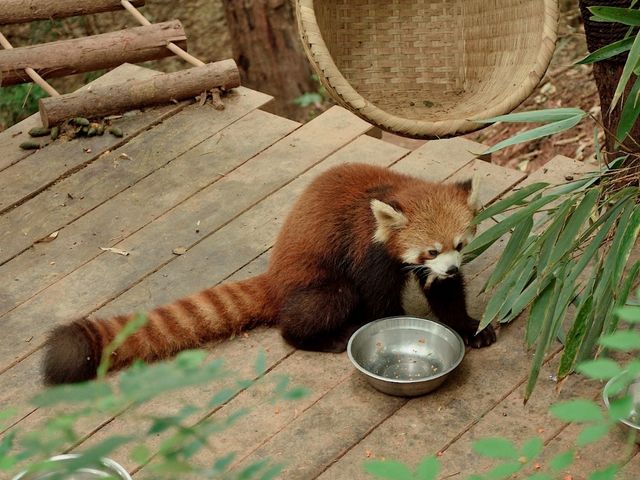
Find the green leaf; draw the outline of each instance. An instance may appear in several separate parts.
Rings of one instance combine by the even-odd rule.
[[[533,218],[529,217],[517,225],[493,271],[482,290],[491,290],[498,282],[502,280],[512,266],[521,255],[522,247],[527,240],[533,226]]]
[[[556,455],[549,461],[549,467],[554,471],[558,472],[563,470],[570,466],[573,463],[575,454],[572,450],[568,450],[570,451],[563,452]]]
[[[549,186],[549,183],[543,182],[537,182],[516,191],[512,194],[484,209],[475,217],[472,223],[477,225],[486,219],[490,218],[494,215],[503,212],[513,206],[521,204],[524,199],[546,187]]]
[[[130,456],[132,460],[138,464],[143,464],[150,458],[151,452],[147,446],[143,444],[139,444],[134,447],[131,451]]]
[[[567,222],[567,219],[570,215],[575,201],[572,197],[562,203],[555,212],[552,213],[553,221],[538,238],[538,242],[541,243],[540,252],[538,256],[537,271],[545,274],[551,272],[550,260],[557,241],[560,234]]]
[[[607,59],[630,50],[633,43],[634,38],[630,37],[612,43],[598,49],[576,63],[579,64],[588,64],[593,63]]]
[[[640,102],[636,101],[640,92],[640,78],[637,77],[624,103],[623,108],[617,128],[616,136],[619,141],[624,142],[625,138],[629,133],[636,122],[640,113]]]
[[[131,436],[113,436],[82,452],[78,458],[70,460],[68,464],[71,471],[78,470],[84,467],[96,464],[101,458],[109,456],[109,454],[121,446],[131,441],[135,437]]]
[[[523,464],[517,461],[511,461],[497,466],[492,469],[487,473],[485,478],[488,480],[504,480],[511,477],[518,472],[523,468]]]
[[[212,397],[207,406],[209,408],[217,407],[226,403],[234,397],[238,393],[238,389],[226,388],[218,392]]]
[[[534,474],[528,477],[527,476],[527,480],[553,480],[553,479],[549,474],[542,472],[538,472]]]
[[[576,441],[576,445],[581,448],[591,443],[597,442],[599,440],[605,437],[608,433],[610,429],[609,425],[605,423],[600,424],[590,425],[585,426],[578,436]]]
[[[498,314],[498,318],[501,323],[505,323],[519,314],[516,310],[518,307],[518,302],[524,294],[524,292],[531,279],[534,274],[534,269],[536,262],[535,256],[531,256],[527,258],[526,257],[524,266],[520,270],[520,276],[505,297],[505,304]]]
[[[305,107],[316,104],[322,103],[324,99],[323,99],[322,95],[316,92],[307,92],[298,97],[293,100],[293,103],[301,107]]]
[[[430,456],[422,460],[416,469],[415,476],[415,480],[437,480],[438,475],[441,469],[441,465],[439,460],[434,456]]]
[[[626,330],[628,331],[618,331],[612,334],[602,337],[599,342],[603,346],[610,349],[628,352],[626,351],[640,350],[640,332]]]
[[[579,423],[595,421],[600,421],[604,418],[598,405],[591,401],[584,399],[578,399],[555,404],[550,408],[550,412],[557,418],[566,422],[572,422]]]
[[[610,334],[618,328],[620,317],[618,313],[621,307],[622,307],[627,303],[632,288],[640,274],[640,261],[636,261],[634,265],[630,268],[626,278],[623,284],[619,290],[619,293],[616,297],[615,306],[612,311],[613,317],[611,320],[605,333]],[[640,309],[638,315],[640,318]]]
[[[640,323],[640,306],[630,305],[624,307],[617,310],[616,313],[619,317],[621,319],[628,323]]]
[[[612,378],[621,372],[622,370],[618,364],[613,360],[606,358],[600,358],[595,360],[585,361],[577,366],[577,371],[593,379],[606,380]]]
[[[557,195],[549,195],[537,199],[487,230],[483,232],[472,240],[466,247],[465,252],[470,253],[477,249],[490,245],[507,232],[524,220],[532,216],[532,214],[545,205],[557,199]]]
[[[519,457],[518,451],[512,441],[502,437],[492,437],[478,440],[473,443],[473,449],[479,454],[486,457],[498,459],[513,459],[517,460]]]
[[[364,467],[366,472],[379,478],[391,480],[413,480],[413,474],[405,464],[394,460],[372,460],[365,462]]]
[[[561,120],[526,131],[513,136],[491,147],[483,152],[485,154],[493,153],[509,146],[556,134],[570,129],[579,124],[588,113],[580,111],[581,113],[562,120]]]
[[[271,466],[259,476],[260,480],[271,480],[277,477],[281,473],[283,469],[283,465],[281,464],[276,464]]]
[[[617,104],[622,95],[629,80],[640,59],[640,33],[636,35],[636,36],[630,50],[618,83],[611,102],[609,110],[612,111]],[[640,15],[640,10],[636,12]]]
[[[513,122],[555,122],[568,119],[580,115],[585,115],[584,111],[578,108],[554,108],[550,109],[546,109],[513,113],[475,121],[480,123]]]
[[[248,480],[250,479],[266,466],[268,465],[269,459],[261,459],[256,461],[243,469],[237,476],[237,480]]]
[[[523,445],[521,454],[526,457],[527,461],[530,461],[537,457],[542,451],[544,447],[544,443],[542,439],[538,437],[532,437]]]
[[[65,405],[77,403],[93,402],[114,395],[111,386],[101,381],[92,381],[92,382],[64,385],[50,388],[38,394],[32,399],[32,403],[38,407],[50,407],[59,404],[65,404]]]
[[[588,7],[590,12],[599,19],[623,24],[631,26],[640,26],[640,11],[634,9],[617,7],[595,6],[593,7]]]
[[[236,457],[236,453],[232,452],[228,454],[215,460],[212,469],[214,473],[220,473],[226,471]]]
[[[563,379],[572,371],[579,348],[590,324],[593,318],[593,299],[587,291],[587,295],[579,307],[572,325],[567,335],[565,345],[558,372],[558,378]],[[593,286],[592,282],[590,291]]]
[[[619,471],[620,467],[618,465],[612,464],[605,468],[591,473],[586,480],[615,480],[616,476]]]
[[[281,398],[285,400],[298,400],[303,398],[309,394],[309,390],[304,387],[297,387],[290,389],[283,394],[282,394]]]
[[[256,375],[261,376],[266,372],[267,364],[266,365],[267,360],[266,353],[264,350],[260,350],[258,354],[256,360],[255,366],[254,368]]]
[[[634,405],[633,398],[629,395],[625,395],[625,396],[611,400],[609,406],[609,416],[614,420],[627,419],[630,415],[634,409]]]

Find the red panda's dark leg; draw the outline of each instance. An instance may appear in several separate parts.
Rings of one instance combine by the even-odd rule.
[[[466,307],[464,280],[461,274],[445,278],[436,278],[426,289],[424,279],[419,280],[432,310],[438,319],[455,329],[471,347],[479,348],[490,345],[496,341],[496,335],[491,325],[476,335],[479,322],[468,315]]]
[[[341,352],[345,350],[350,336],[360,325],[351,322],[359,300],[352,286],[343,282],[336,282],[316,287],[302,289],[295,292],[287,299],[280,313],[280,327],[283,338],[294,347],[305,350],[329,352]]]

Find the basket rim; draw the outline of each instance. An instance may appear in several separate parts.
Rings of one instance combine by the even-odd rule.
[[[314,0],[296,0],[296,13],[299,33],[305,51],[320,80],[337,102],[365,120],[383,129],[400,135],[425,139],[442,138],[471,132],[487,126],[474,120],[480,120],[504,114],[513,110],[531,94],[546,72],[554,52],[557,35],[558,21],[558,11],[557,0],[541,0],[544,4],[544,21],[535,64],[524,82],[514,87],[512,92],[501,101],[464,119],[452,119],[437,121],[431,121],[410,119],[389,113],[365,98],[349,83],[335,63],[326,45],[318,24],[314,8]]]

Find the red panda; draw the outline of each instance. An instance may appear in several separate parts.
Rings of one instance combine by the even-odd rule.
[[[450,184],[433,183],[367,164],[346,164],[331,169],[316,178],[295,203],[276,240],[267,272],[246,280],[212,287],[149,312],[147,323],[116,350],[111,363],[112,370],[124,367],[137,359],[149,362],[168,357],[183,349],[199,347],[212,340],[226,337],[259,324],[278,326],[284,339],[294,347],[313,351],[340,352],[345,350],[350,335],[363,324],[378,318],[403,314],[402,291],[408,277],[415,274],[435,316],[459,332],[470,345],[479,348],[492,343],[497,339],[491,326],[476,335],[478,322],[469,316],[466,309],[463,277],[460,271],[462,249],[476,232],[471,223],[477,208],[477,186],[470,181]],[[54,329],[48,338],[43,367],[46,384],[55,384],[82,381],[95,377],[102,351],[133,316],[122,315],[102,320],[83,318]]]

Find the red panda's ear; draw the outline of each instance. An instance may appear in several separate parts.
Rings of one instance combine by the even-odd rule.
[[[408,223],[408,221],[404,214],[395,209],[390,205],[374,198],[370,204],[370,206],[376,220],[377,226],[375,234],[375,239],[383,242],[387,240],[392,230],[400,228]]]
[[[468,197],[467,200],[467,204],[472,210],[476,211],[480,210],[482,206],[479,193],[480,193],[480,178],[477,174],[471,179],[467,180],[463,182],[457,182],[456,186],[467,193]]]

